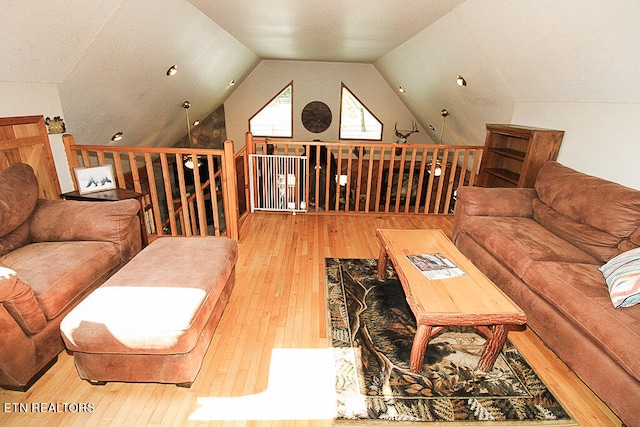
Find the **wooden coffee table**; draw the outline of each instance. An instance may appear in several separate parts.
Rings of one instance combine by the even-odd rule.
[[[386,263],[388,258],[392,261],[404,290],[407,301],[416,319],[417,327],[410,355],[410,370],[420,374],[429,339],[448,325],[472,326],[487,338],[477,369],[483,372],[490,372],[505,343],[509,326],[526,324],[526,314],[460,252],[440,229],[403,230],[377,229],[376,233],[381,245],[378,266],[378,277],[381,281],[386,279]],[[426,253],[441,253],[463,270],[465,275],[438,280],[428,280],[405,256]]]

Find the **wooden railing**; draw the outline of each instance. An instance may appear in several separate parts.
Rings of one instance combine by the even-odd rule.
[[[163,148],[120,147],[76,145],[72,135],[64,135],[63,139],[71,172],[76,187],[74,168],[110,164],[114,167],[117,187],[130,189],[143,194],[143,206],[149,240],[165,235],[177,236],[214,235],[226,235],[234,239],[239,239],[239,219],[236,171],[236,158],[243,155],[244,149],[236,157],[232,141],[226,141],[223,149]],[[185,166],[191,159],[196,166],[191,169]]]
[[[240,213],[246,211],[251,202],[249,188],[250,174],[248,158],[250,154],[278,154],[307,155],[306,173],[301,186],[308,212],[408,213],[448,214],[454,211],[456,188],[474,185],[484,146],[463,146],[346,142],[304,142],[258,139],[247,133],[245,147],[235,154],[233,141],[226,141],[223,149],[157,148],[76,145],[72,135],[64,135],[63,139],[72,176],[75,168],[111,164],[114,169],[117,186],[144,194],[143,207],[149,240],[162,236],[226,235],[238,240]],[[201,166],[190,169],[184,165],[193,158]]]
[[[308,201],[308,212],[415,213],[448,214],[453,212],[457,187],[474,185],[484,146],[467,146],[344,142],[304,142],[258,139],[246,133],[246,154],[307,155],[307,173],[304,184],[304,200]],[[247,176],[244,182],[250,182]]]

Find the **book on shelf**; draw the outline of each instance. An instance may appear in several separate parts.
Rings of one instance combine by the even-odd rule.
[[[454,263],[445,256],[439,253],[426,254],[406,255],[407,259],[430,280],[437,280],[465,275],[464,271],[462,270]]]

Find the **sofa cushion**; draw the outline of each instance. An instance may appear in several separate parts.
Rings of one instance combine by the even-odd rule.
[[[45,328],[47,322],[44,314],[38,305],[31,287],[20,278],[14,270],[4,267],[0,267],[0,301],[26,334],[31,335],[39,332]]]
[[[33,214],[29,220],[30,224],[30,236],[32,242],[50,242],[83,240],[113,242],[122,250],[121,257],[124,263],[134,256],[140,249],[141,243],[138,212],[140,208],[140,201],[131,199],[109,202],[99,202],[64,200],[50,200],[40,199]]]
[[[620,242],[619,238],[603,231],[597,229],[587,224],[575,221],[559,213],[548,206],[538,199],[532,200],[533,212],[533,218],[545,228],[591,255],[600,262],[605,262],[618,254],[619,250],[618,246]]]
[[[597,265],[591,265],[576,263],[548,262],[533,262],[524,278],[531,289],[547,301],[569,321],[568,327],[577,328],[637,380],[640,380],[640,359],[637,355],[637,350],[640,346],[640,305],[623,310],[617,310],[612,306],[606,286]]]
[[[530,218],[506,217],[470,217],[464,232],[486,250],[490,254],[510,268],[519,276],[523,276],[533,261],[540,261],[574,262],[592,264],[601,264],[588,254],[547,230],[534,220]]]
[[[621,241],[628,240],[633,236],[637,236],[640,225],[640,191],[628,188],[619,184],[573,170],[556,162],[546,162],[540,170],[536,180],[535,186],[539,199],[546,205],[565,217],[581,224],[585,224],[616,237]],[[566,230],[565,236],[573,243],[581,240],[581,228],[574,231]]]
[[[0,256],[1,256],[30,243],[29,222],[25,221],[13,230],[4,236],[0,237]]]
[[[30,216],[35,208],[38,197],[38,185],[37,180],[32,168],[28,164],[17,163],[4,170],[0,171],[0,256],[1,256],[22,245],[29,242],[24,233],[20,233],[19,238],[15,235],[9,236],[8,241],[5,241],[4,236],[9,234],[26,221]]]
[[[108,242],[90,241],[76,241],[72,242],[57,242],[33,243],[18,249],[0,258],[0,263],[18,272],[21,277],[32,286],[37,301],[47,319],[52,320],[83,296],[86,291],[94,287],[97,282],[101,283],[120,266],[120,257],[116,245]]]
[[[613,258],[599,269],[603,273],[609,292],[612,303],[615,308],[624,307],[629,307],[640,303],[640,248],[636,248],[625,252]]]

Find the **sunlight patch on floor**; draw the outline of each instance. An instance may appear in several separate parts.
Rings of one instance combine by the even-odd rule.
[[[326,348],[324,349],[273,349],[271,359],[268,385],[266,391],[254,395],[235,397],[201,397],[197,399],[200,406],[188,419],[193,420],[324,420],[336,418],[336,395],[334,359],[333,353],[336,349]]]

